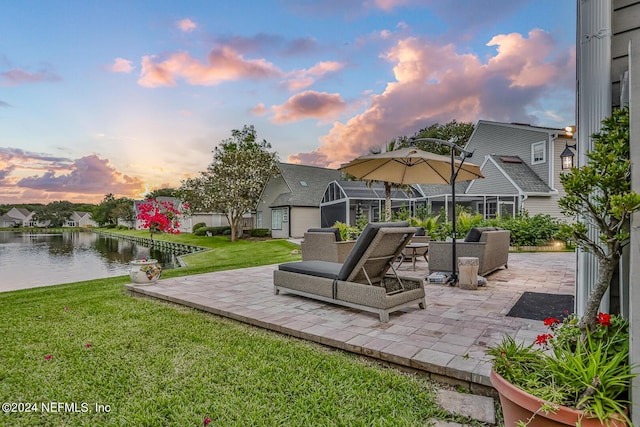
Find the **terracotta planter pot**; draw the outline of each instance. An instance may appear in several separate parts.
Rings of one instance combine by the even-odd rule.
[[[494,388],[498,391],[502,408],[503,410],[505,427],[516,427],[519,420],[526,423],[541,406],[545,401],[522,390],[516,387],[492,370],[490,377],[491,382]],[[606,423],[602,423],[596,418],[585,418],[583,412],[560,406],[557,411],[546,414],[541,411],[535,415],[527,425],[529,427],[541,427],[574,426],[580,421],[582,427],[593,427],[606,425]],[[614,427],[626,427],[627,423],[622,420],[612,420],[609,426]]]
[[[155,283],[161,276],[162,272],[162,268],[158,261],[154,259],[149,259],[147,260],[135,260],[130,262],[130,278],[133,283],[140,284],[146,284]]]

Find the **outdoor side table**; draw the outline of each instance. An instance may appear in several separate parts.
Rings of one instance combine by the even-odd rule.
[[[412,250],[410,254],[405,254],[403,250],[402,259],[398,267],[404,262],[405,257],[410,257],[412,261],[413,269],[415,272],[416,268],[416,259],[418,256],[422,256],[422,254],[418,255],[417,250],[419,249],[428,248],[429,244],[427,243],[410,243],[405,246],[405,250],[406,249]],[[425,257],[426,259],[426,254]]]

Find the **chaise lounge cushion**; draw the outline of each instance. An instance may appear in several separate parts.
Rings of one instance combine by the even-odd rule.
[[[342,268],[342,264],[338,263],[323,261],[303,261],[301,262],[293,262],[281,264],[279,266],[279,270],[319,277],[331,279],[337,279],[341,268]]]
[[[338,276],[338,280],[346,280],[362,257],[364,253],[369,247],[380,228],[404,227],[408,227],[408,222],[379,222],[377,223],[368,223],[356,242],[356,244],[343,264]]]

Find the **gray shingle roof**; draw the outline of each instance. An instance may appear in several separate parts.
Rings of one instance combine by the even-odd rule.
[[[451,186],[447,184],[421,184],[419,185],[423,192],[426,197],[429,197],[445,195],[451,195]],[[456,182],[455,187],[456,194],[463,194],[471,181],[464,181],[460,182]]]
[[[337,182],[348,197],[358,199],[383,200],[386,198],[385,193],[384,184],[379,182],[374,182],[368,186],[366,181],[337,181]],[[416,198],[421,196],[413,186],[404,188],[399,188],[395,186],[391,186],[391,199],[408,199],[411,197]]]
[[[552,192],[551,188],[521,159],[517,156],[505,155],[495,155],[489,155],[496,163],[514,182],[520,189],[526,193],[548,193]]]
[[[340,179],[342,173],[338,170],[295,164],[281,163],[279,164],[283,179],[284,179],[291,191],[279,195],[270,206],[272,207],[281,206],[295,206],[318,207],[322,199],[325,190],[329,182]]]

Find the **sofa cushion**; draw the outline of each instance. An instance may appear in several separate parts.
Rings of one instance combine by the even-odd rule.
[[[300,262],[293,262],[280,264],[278,268],[279,270],[325,278],[336,279],[343,264],[325,261],[302,261]]]
[[[338,228],[332,227],[327,227],[323,228],[311,228],[306,231],[309,232],[320,232],[331,233],[335,234],[335,240],[337,241],[341,241],[341,236],[340,231]]]
[[[341,268],[337,278],[340,280],[346,280],[362,257],[364,253],[368,248],[376,235],[379,229],[385,227],[408,227],[408,222],[404,221],[402,222],[386,222],[368,223],[364,230],[360,235],[355,245],[349,254]]]
[[[464,242],[479,242],[481,237],[482,233],[486,231],[491,231],[500,230],[500,228],[494,227],[479,227],[475,228],[471,228],[469,232],[467,234],[464,240]]]

